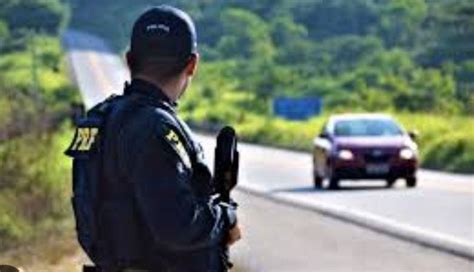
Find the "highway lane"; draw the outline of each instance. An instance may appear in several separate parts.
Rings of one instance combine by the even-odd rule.
[[[366,272],[401,271],[412,271],[441,272],[450,271],[474,271],[474,262],[461,258],[452,256],[414,244],[401,241],[381,234],[308,211],[287,206],[247,194],[239,192],[233,195],[240,204],[240,221],[244,229],[244,240],[235,246],[231,251],[231,256],[236,265],[244,271],[301,272],[326,271],[362,271]]]
[[[348,183],[348,189],[335,192],[317,191],[312,190],[310,170],[311,160],[308,154],[245,144],[242,147],[242,181],[259,187],[271,194],[287,194],[310,200],[315,199],[365,211],[423,228],[430,231],[438,232],[473,243],[473,185],[472,176],[454,175],[421,170],[420,177],[420,186],[412,191],[399,186],[393,189],[385,189],[380,186],[365,183],[357,186]],[[84,34],[68,32],[65,37],[73,70],[86,102],[89,106],[107,96],[110,91],[120,91],[124,80],[127,76],[120,58],[110,53],[104,43],[98,39]],[[291,236],[292,228],[303,227],[307,220],[325,220],[313,213],[304,212],[305,216],[281,226],[284,234]],[[201,139],[207,151],[212,153],[213,138],[202,136]],[[259,220],[252,220],[248,223],[250,232],[263,223]],[[258,207],[252,207],[242,210],[243,215],[255,213]],[[352,240],[348,239],[343,242],[353,248]],[[367,231],[367,239],[371,239],[375,234]],[[307,240],[317,243],[316,236],[313,240]],[[390,243],[400,243],[392,239]],[[247,240],[253,242],[253,236]],[[271,240],[264,243],[271,245]],[[424,250],[417,248],[416,252]],[[294,251],[295,257],[299,253]],[[451,258],[445,255],[446,260]],[[346,252],[341,255],[351,254]]]
[[[386,190],[384,182],[344,182],[342,190],[336,191],[316,190],[312,189],[311,174],[311,158],[309,154],[278,149],[249,144],[242,144],[241,148],[242,160],[242,182],[254,186],[256,185],[269,194],[295,196],[310,202],[314,200],[335,204],[381,216],[430,231],[450,236],[474,244],[474,197],[473,188],[474,182],[470,176],[455,175],[454,179],[450,179],[448,174],[440,173],[444,180],[431,179],[430,177],[438,177],[431,171],[421,171],[419,175],[420,182],[418,187],[414,189],[407,189],[401,180],[396,187]],[[201,136],[201,141],[208,151],[213,149],[214,141],[212,137]],[[209,152],[208,156],[212,156],[212,152]]]
[[[68,49],[67,58],[72,76],[80,90],[84,102],[87,108],[91,108],[94,105],[103,100],[109,95],[113,93],[121,94],[124,82],[129,79],[129,75],[124,66],[123,62],[117,55],[112,53],[107,45],[103,40],[91,35],[80,32],[69,31],[63,35],[63,46]]]

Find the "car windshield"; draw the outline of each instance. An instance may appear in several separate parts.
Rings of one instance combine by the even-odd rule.
[[[392,120],[388,119],[362,119],[345,120],[338,121],[335,125],[335,136],[346,136],[350,137],[357,136],[392,136],[401,135],[402,131],[400,127]]]

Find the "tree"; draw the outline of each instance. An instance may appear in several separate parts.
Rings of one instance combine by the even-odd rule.
[[[43,33],[52,34],[54,35],[58,33],[64,25],[67,18],[67,9],[64,3],[60,0],[2,0],[0,7],[0,17],[4,18],[12,31],[17,34],[23,32],[25,29]]]
[[[462,63],[457,67],[455,72],[456,78],[458,85],[457,93],[456,95],[459,100],[463,102],[465,111],[470,114],[474,114],[474,60],[470,60]]]
[[[426,53],[421,55],[421,62],[426,65],[434,65],[438,66],[446,61],[461,62],[467,60],[474,59],[474,19],[474,7],[470,1],[466,0],[453,0],[440,3],[432,9],[435,9],[429,20],[429,29],[432,41]]]
[[[8,27],[6,23],[5,22],[0,20],[0,52],[4,48],[6,43],[8,40],[10,35]]]
[[[427,16],[428,7],[424,0],[385,0],[380,3],[381,14],[380,12],[380,34],[389,48],[397,46],[414,47],[417,42],[421,24]]]
[[[335,38],[328,39],[317,45],[315,49],[313,60],[316,65],[325,67],[330,74],[337,75],[347,71],[355,69],[358,66],[363,64],[383,50],[382,42],[378,38],[371,36],[364,37],[353,35],[346,35]]]
[[[273,58],[275,54],[275,49],[271,39],[269,29],[267,25],[258,15],[246,10],[232,8],[224,10],[221,17],[222,31],[224,34],[217,43],[217,49],[224,58],[232,58],[239,57],[247,59],[262,59],[269,60]]]
[[[319,1],[298,1],[293,8],[294,12],[294,17],[298,23],[304,24],[307,28],[311,37],[315,40],[321,40],[336,36],[348,34],[364,35],[372,32],[378,21],[377,6],[370,0],[353,0],[349,1],[343,0]]]
[[[276,47],[277,48],[278,62],[285,64],[303,63],[312,59],[314,55],[314,43],[308,39],[308,31],[304,25],[296,23],[291,16],[285,16],[281,17],[278,17],[271,21],[271,34],[272,40]]]

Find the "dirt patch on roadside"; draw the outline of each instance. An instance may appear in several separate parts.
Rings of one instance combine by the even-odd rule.
[[[9,264],[20,268],[25,272],[69,272],[80,271],[82,264],[88,260],[78,246],[73,228],[69,226],[64,231],[48,233],[32,241],[28,244],[22,245],[16,248],[0,253],[0,264]]]

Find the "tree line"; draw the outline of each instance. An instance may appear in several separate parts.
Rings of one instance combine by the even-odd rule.
[[[271,0],[258,1],[244,0],[199,0],[195,1],[173,0],[168,2],[190,12],[197,24],[204,63],[220,66],[222,72],[213,76],[236,82],[233,91],[258,96],[259,101],[247,103],[247,109],[261,109],[265,114],[269,112],[268,101],[277,96],[320,96],[324,98],[327,109],[384,110],[457,114],[474,114],[474,24],[471,19],[474,15],[474,8],[469,0],[355,0],[351,1],[337,0]],[[73,0],[73,21],[92,26],[93,31],[104,33],[114,41],[118,49],[126,48],[130,27],[137,15],[147,6],[163,3],[160,1],[103,0],[100,8],[85,0]],[[97,15],[95,22],[86,22],[91,13]],[[222,91],[209,89],[211,95]]]
[[[470,0],[296,0],[171,0],[167,2],[188,11],[196,21],[202,59],[198,74],[179,106],[181,116],[200,128],[215,129],[225,124],[231,124],[236,128],[242,140],[310,151],[312,139],[319,131],[327,116],[335,112],[378,111],[391,113],[409,129],[417,129],[420,133],[419,141],[423,167],[472,173],[474,162],[474,143],[472,139],[474,96],[473,8]],[[131,27],[137,16],[149,6],[164,3],[157,0],[102,0],[100,5],[86,0],[71,0],[73,27],[95,33],[109,41],[121,55],[127,49]],[[318,96],[323,98],[324,114],[303,122],[293,122],[276,118],[272,112],[271,101],[278,96],[300,97]]]

